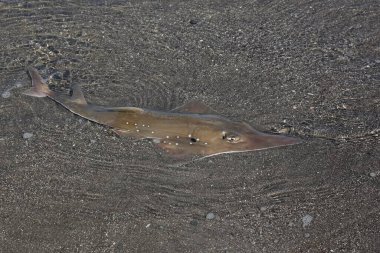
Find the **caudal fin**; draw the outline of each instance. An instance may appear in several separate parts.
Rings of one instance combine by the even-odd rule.
[[[32,87],[24,92],[22,93],[29,96],[38,97],[44,97],[52,95],[53,91],[50,90],[48,86],[35,68],[31,67],[29,67],[28,70],[28,72],[32,80]]]

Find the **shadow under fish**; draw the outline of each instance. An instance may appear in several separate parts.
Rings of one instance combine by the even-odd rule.
[[[167,112],[133,107],[109,107],[87,104],[79,85],[72,85],[72,95],[59,94],[51,90],[35,68],[29,67],[28,71],[32,81],[32,87],[23,94],[36,97],[49,97],[75,114],[92,121],[111,127],[113,131],[122,136],[131,136],[140,139],[148,138],[174,158],[179,159],[196,156],[201,157],[207,157],[226,153],[245,152],[297,144],[302,141],[297,138],[263,133],[256,130],[245,122],[235,122],[217,114],[217,112],[200,102],[193,101]]]

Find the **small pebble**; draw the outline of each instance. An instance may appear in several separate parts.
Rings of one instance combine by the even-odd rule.
[[[62,79],[64,80],[68,80],[70,76],[70,71],[69,70],[65,70],[62,75]]]
[[[32,137],[34,135],[31,133],[25,132],[27,133],[23,133],[23,137],[24,139],[28,139]]]
[[[290,133],[291,129],[289,127],[285,127],[285,128],[280,129],[278,132],[282,134],[285,134]]]
[[[370,175],[371,177],[375,177],[379,175],[380,174],[379,170],[378,172],[371,172]]]
[[[23,86],[23,84],[19,82],[18,81],[15,85],[16,88],[19,88]]]
[[[314,218],[310,215],[308,214],[303,217],[302,218],[303,226],[304,228],[310,225],[313,219]]]
[[[206,215],[206,219],[211,220],[215,218],[215,214],[211,212]]]
[[[9,98],[11,95],[12,94],[8,91],[4,91],[6,92],[3,92],[1,96],[3,97],[1,98]]]
[[[198,221],[194,219],[195,220],[191,220],[190,223],[192,226],[197,226],[198,225]]]

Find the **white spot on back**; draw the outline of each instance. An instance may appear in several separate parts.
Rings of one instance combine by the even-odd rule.
[[[187,136],[190,138],[193,136],[190,134]]]
[[[154,131],[153,131],[150,133],[154,134]]]
[[[166,138],[169,138],[169,136],[166,136]]]

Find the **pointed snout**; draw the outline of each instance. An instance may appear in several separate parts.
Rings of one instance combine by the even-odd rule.
[[[256,134],[249,137],[248,146],[249,144],[251,150],[266,149],[278,147],[298,144],[302,142],[302,140],[298,138],[291,137],[279,135],[276,135],[264,134],[263,133],[258,135]]]

